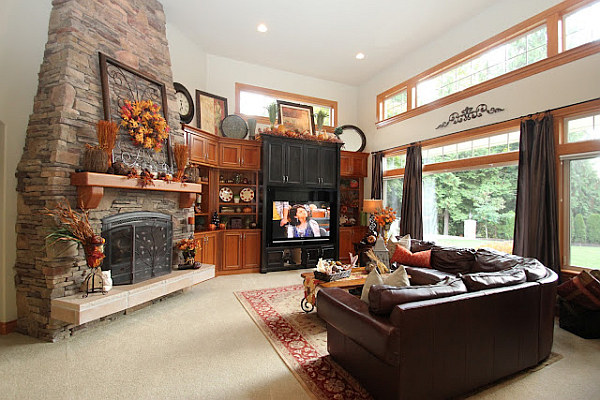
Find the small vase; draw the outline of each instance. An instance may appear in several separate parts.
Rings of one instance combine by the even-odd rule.
[[[182,253],[184,260],[184,264],[190,265],[194,263],[195,259],[195,250],[183,250]]]

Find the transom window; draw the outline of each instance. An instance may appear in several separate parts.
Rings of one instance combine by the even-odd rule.
[[[459,160],[476,157],[498,154],[513,151],[518,151],[519,145],[520,131],[505,133],[487,137],[465,141],[453,144],[429,148],[422,151],[422,157],[424,165],[448,161]]]
[[[565,121],[566,125],[567,141],[570,142],[575,142],[587,140],[595,140],[600,139],[600,114],[584,117],[572,118]]]
[[[580,9],[567,15],[564,18],[565,46],[566,50],[600,39],[600,2],[596,2],[596,3]]]
[[[397,115],[401,113],[406,112],[407,108],[407,92],[408,91],[404,90],[400,92],[385,100],[383,104],[385,118],[388,118]]]
[[[451,69],[419,83],[417,87],[417,105],[420,106],[504,74],[541,60],[547,57],[547,43],[546,26],[544,25],[507,43],[496,47]]]

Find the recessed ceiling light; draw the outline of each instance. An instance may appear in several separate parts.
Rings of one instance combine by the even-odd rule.
[[[267,32],[268,28],[267,27],[264,23],[262,23],[257,26],[257,31],[263,33]]]
[[[362,53],[360,52],[356,54],[355,58],[359,60],[361,60],[365,58],[365,55]]]

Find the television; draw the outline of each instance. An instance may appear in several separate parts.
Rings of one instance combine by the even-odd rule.
[[[335,207],[336,194],[326,191],[311,190],[307,191],[275,190],[269,194],[267,214],[268,236],[269,242],[274,245],[308,242],[324,243],[333,241],[332,228],[332,221],[337,221],[337,211]]]

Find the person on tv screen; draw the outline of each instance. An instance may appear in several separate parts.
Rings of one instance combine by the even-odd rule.
[[[311,219],[311,210],[303,205],[294,205],[289,211],[290,224],[288,227],[288,238],[317,237],[321,236],[318,222]]]
[[[289,218],[288,214],[289,212],[290,206],[289,202],[285,201],[273,201],[273,236],[281,238],[282,237],[286,237],[287,231],[286,226],[289,222]]]

